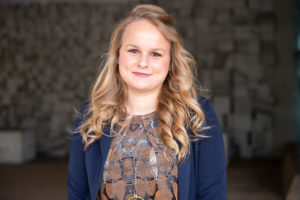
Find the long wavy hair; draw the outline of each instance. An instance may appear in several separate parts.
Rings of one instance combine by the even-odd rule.
[[[110,127],[110,137],[115,136],[114,131],[116,127],[124,128],[125,123],[120,123],[123,115],[126,110],[124,105],[126,101],[127,93],[126,85],[120,76],[118,64],[119,51],[122,44],[122,36],[127,26],[132,22],[143,19],[147,20],[156,26],[161,32],[171,43],[171,58],[169,72],[163,84],[158,100],[156,111],[159,121],[158,136],[162,142],[168,149],[176,154],[179,162],[185,158],[189,151],[189,146],[192,138],[198,138],[207,137],[201,133],[205,128],[205,116],[197,100],[197,95],[193,73],[196,69],[196,62],[192,55],[184,49],[182,39],[176,30],[174,22],[172,18],[166,11],[159,7],[153,5],[143,4],[135,7],[131,12],[129,16],[119,23],[112,34],[109,48],[102,66],[103,67],[95,82],[92,90],[88,109],[85,114],[87,118],[79,128],[86,149],[96,140],[100,139],[105,134],[103,130],[105,128]],[[189,136],[188,129],[193,133],[192,137]]]

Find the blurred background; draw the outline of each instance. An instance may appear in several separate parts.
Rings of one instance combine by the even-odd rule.
[[[228,170],[228,200],[242,199],[271,200],[283,199],[300,200],[300,170],[299,166],[300,140],[300,0],[171,0],[24,0],[0,0],[0,200],[67,199],[66,180],[70,135],[74,120],[74,109],[87,100],[93,83],[99,70],[102,55],[106,51],[111,33],[115,25],[128,14],[133,7],[140,3],[151,3],[163,7],[175,18],[179,32],[183,37],[185,46],[195,57],[198,63],[198,74],[201,86],[210,90],[209,94],[222,127],[225,142]]]

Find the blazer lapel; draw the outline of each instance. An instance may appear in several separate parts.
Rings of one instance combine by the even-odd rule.
[[[110,146],[112,139],[111,137],[108,137],[104,135],[99,141],[100,146],[101,154],[102,165],[104,165],[104,163],[106,160],[110,147]]]
[[[100,177],[96,179],[96,184],[92,187],[93,191],[91,191],[91,199],[96,199],[100,185],[102,180],[103,172],[104,165],[110,148],[110,146],[112,139],[111,137],[106,137],[108,136],[103,135],[99,141],[99,145],[100,155],[99,154],[95,156],[99,156],[98,159],[96,170],[97,170],[96,177]],[[109,135],[109,131],[104,131],[106,132],[104,133]],[[95,169],[95,166],[94,167]]]
[[[185,200],[189,199],[190,189],[191,168],[191,162],[189,162],[189,158],[186,158],[185,160],[181,162],[178,166],[178,200]]]
[[[110,135],[110,126],[107,126],[103,128],[103,132],[104,134],[99,141],[100,148],[101,154],[101,161],[103,166],[104,166],[104,162],[105,162],[110,148],[111,140],[112,142],[112,137],[108,137],[107,135]]]

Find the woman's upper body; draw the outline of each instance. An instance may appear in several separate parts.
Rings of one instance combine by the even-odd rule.
[[[199,101],[206,117],[206,126],[212,127],[204,131],[206,136],[211,136],[191,143],[190,151],[186,158],[178,166],[178,200],[222,200],[226,199],[226,165],[224,151],[224,147],[222,135],[218,121],[210,101],[201,97]],[[67,180],[68,184],[68,199],[72,200],[87,199],[96,199],[98,194],[103,174],[103,169],[109,150],[112,139],[111,137],[103,136],[100,140],[96,141],[85,151],[81,135],[79,134],[73,134],[72,138]],[[83,104],[80,109],[80,114],[75,121],[75,128],[79,126],[84,121],[82,114],[87,111],[88,104]],[[110,128],[106,128],[105,132],[109,135]]]
[[[208,100],[202,98],[198,99],[194,79],[195,60],[191,54],[184,49],[182,39],[176,30],[174,21],[170,15],[160,7],[151,5],[139,5],[134,8],[129,16],[118,25],[112,34],[110,45],[103,68],[97,78],[92,90],[89,103],[82,107],[80,111],[80,117],[76,119],[74,133],[72,140],[68,174],[68,183],[69,199],[91,199],[95,200],[101,186],[106,187],[107,169],[112,171],[112,166],[104,165],[111,160],[109,153],[114,151],[114,143],[122,134],[126,135],[131,133],[124,131],[127,123],[122,123],[122,115],[144,115],[155,111],[157,118],[156,136],[160,142],[152,143],[161,145],[176,158],[176,170],[172,172],[175,181],[174,188],[178,188],[177,194],[179,200],[192,199],[226,199],[226,168],[223,143],[220,128],[212,107]],[[129,155],[123,155],[116,160],[129,159]],[[144,148],[142,154],[156,149]],[[162,185],[159,189],[165,190]],[[141,186],[135,184],[134,188]],[[139,194],[134,193],[134,197]],[[130,143],[125,141],[126,145]],[[126,184],[130,186],[131,182]]]

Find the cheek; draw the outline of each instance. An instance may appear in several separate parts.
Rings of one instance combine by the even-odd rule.
[[[124,80],[125,70],[126,62],[125,64],[126,59],[125,59],[123,54],[120,53],[118,60],[118,66],[120,75],[123,80]]]
[[[132,65],[133,67],[134,62],[135,62],[133,58],[129,55],[125,53],[121,53],[119,57],[119,67],[122,68],[127,68],[127,69],[131,67]]]
[[[126,66],[126,61],[128,60],[125,55],[121,53],[119,56],[118,63],[120,68],[124,68],[122,67]]]
[[[167,60],[163,60],[155,64],[155,68],[154,68],[156,72],[160,72],[163,73],[163,72],[167,73],[169,69],[170,61],[171,60],[165,59]]]
[[[170,64],[170,60],[169,59],[167,60],[162,62],[162,67],[163,65],[164,69],[168,71],[169,69]]]
[[[126,84],[129,79],[130,73],[130,72],[133,65],[132,61],[133,61],[128,54],[122,53],[120,53],[118,61],[119,67],[118,65],[119,69],[119,72],[121,77],[123,81],[125,81]]]

